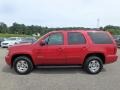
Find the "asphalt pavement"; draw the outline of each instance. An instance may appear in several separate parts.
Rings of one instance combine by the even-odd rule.
[[[15,73],[13,69],[12,69],[5,63],[4,56],[6,55],[7,51],[8,50],[4,49],[0,48],[0,90],[120,90],[120,49],[119,49],[117,54],[119,55],[118,61],[112,64],[104,65],[102,72],[96,75],[92,75],[85,73],[82,69],[78,68],[60,68],[54,69],[56,68],[50,68],[36,69],[31,73],[27,75],[19,75]]]

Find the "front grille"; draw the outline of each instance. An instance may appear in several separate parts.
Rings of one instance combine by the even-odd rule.
[[[2,43],[2,45],[7,45],[9,43]]]

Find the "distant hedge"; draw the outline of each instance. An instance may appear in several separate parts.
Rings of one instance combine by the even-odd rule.
[[[96,28],[92,28],[78,27],[66,27],[58,28],[60,27],[56,28],[51,28],[35,25],[33,25],[27,26],[23,24],[13,23],[12,26],[8,26],[4,23],[1,22],[0,25],[0,33],[6,34],[4,35],[1,34],[1,36],[4,36],[9,37],[10,35],[15,36],[13,35],[14,33],[16,37],[17,36],[21,35],[19,36],[24,35],[29,35],[38,34],[39,32],[40,35],[44,35],[46,33],[50,31],[57,30],[64,30],[75,29],[73,30],[80,29],[84,30],[88,29],[86,30],[91,29],[89,30],[93,29],[97,29]],[[120,27],[118,26],[116,26],[108,25],[104,27],[100,27],[101,30],[103,30],[111,32],[113,34],[120,34]]]

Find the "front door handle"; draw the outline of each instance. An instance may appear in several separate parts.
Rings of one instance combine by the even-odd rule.
[[[84,48],[86,48],[86,46],[81,47]]]
[[[81,49],[86,49],[86,46],[82,46]]]
[[[62,51],[63,50],[60,46],[58,49],[58,51]]]

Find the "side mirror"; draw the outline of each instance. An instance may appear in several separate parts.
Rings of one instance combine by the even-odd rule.
[[[41,47],[42,46],[46,45],[46,43],[43,39],[40,43]]]

